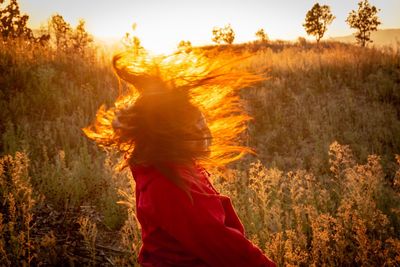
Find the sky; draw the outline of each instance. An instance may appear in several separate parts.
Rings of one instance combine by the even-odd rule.
[[[230,23],[236,35],[235,43],[246,42],[256,39],[255,32],[262,27],[271,39],[293,40],[301,36],[308,37],[302,25],[306,14],[316,1],[312,0],[111,0],[19,0],[21,12],[30,15],[29,24],[33,29],[44,25],[52,15],[57,13],[63,16],[65,20],[73,26],[77,25],[79,19],[83,18],[86,22],[87,30],[92,34],[103,39],[110,38],[118,39],[123,37],[126,32],[136,35],[140,38],[143,46],[150,51],[161,52],[175,48],[180,40],[188,40],[194,45],[200,45],[211,44],[212,30],[215,26],[222,27]],[[358,0],[325,0],[318,3],[329,5],[336,18],[328,28],[324,38],[347,35],[355,31],[350,29],[345,21],[350,11],[358,8],[357,4]],[[400,0],[369,0],[370,3],[381,9],[378,14],[382,23],[379,28],[400,28]],[[131,29],[136,22],[136,30]]]

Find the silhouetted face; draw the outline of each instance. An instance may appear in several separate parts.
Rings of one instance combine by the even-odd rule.
[[[208,126],[205,118],[203,114],[199,113],[200,114],[196,121],[195,122],[193,130],[194,134],[186,139],[186,141],[190,142],[191,146],[194,151],[203,152],[208,152],[209,150],[209,146],[211,145],[212,135],[211,137],[211,132]]]
[[[201,147],[205,150],[209,150],[209,146],[211,145],[211,141],[212,135],[211,137],[211,132],[208,126],[205,118],[203,114],[201,112],[201,116],[198,121],[196,125],[197,128],[201,134],[201,139],[202,137],[201,143]]]

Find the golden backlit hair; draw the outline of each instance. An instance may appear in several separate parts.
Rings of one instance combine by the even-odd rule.
[[[98,111],[94,123],[83,129],[86,135],[95,141],[101,146],[114,147],[125,154],[129,164],[139,163],[160,165],[167,162],[195,162],[204,165],[223,166],[242,157],[253,150],[240,144],[240,140],[250,118],[245,112],[242,101],[239,96],[239,89],[247,87],[264,79],[261,75],[235,69],[236,63],[245,59],[231,54],[211,58],[203,53],[177,53],[167,56],[150,56],[145,53],[136,53],[127,51],[114,56],[112,61],[114,69],[118,77],[132,85],[127,93],[121,94],[115,103],[114,107],[107,109],[103,105]],[[212,143],[206,151],[198,151],[198,146],[195,150],[190,143],[204,138],[193,125],[204,115],[212,138]]]

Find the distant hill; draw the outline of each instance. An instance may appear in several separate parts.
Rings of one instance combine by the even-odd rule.
[[[400,29],[383,29],[372,33],[371,36],[372,41],[373,39],[373,44],[380,46],[386,45],[399,46],[400,46]],[[334,37],[329,39],[331,40],[343,42],[355,43],[356,41],[354,35],[347,35],[349,36]]]

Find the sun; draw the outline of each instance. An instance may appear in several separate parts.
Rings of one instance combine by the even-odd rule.
[[[176,51],[178,46],[179,40],[160,38],[150,34],[135,34],[129,33],[129,40],[125,40],[126,32],[121,31],[117,33],[115,32],[105,30],[107,29],[96,30],[95,38],[96,37],[108,45],[115,47],[123,47],[124,42],[128,43],[132,42],[133,37],[137,37],[140,42],[140,45],[148,52],[155,55],[166,54],[170,54]]]
[[[177,45],[178,45],[177,41],[175,44],[174,40],[160,40],[156,38],[148,37],[149,38],[145,38],[141,39],[141,43],[144,48],[144,49],[153,54],[170,54],[175,51],[177,50]]]

